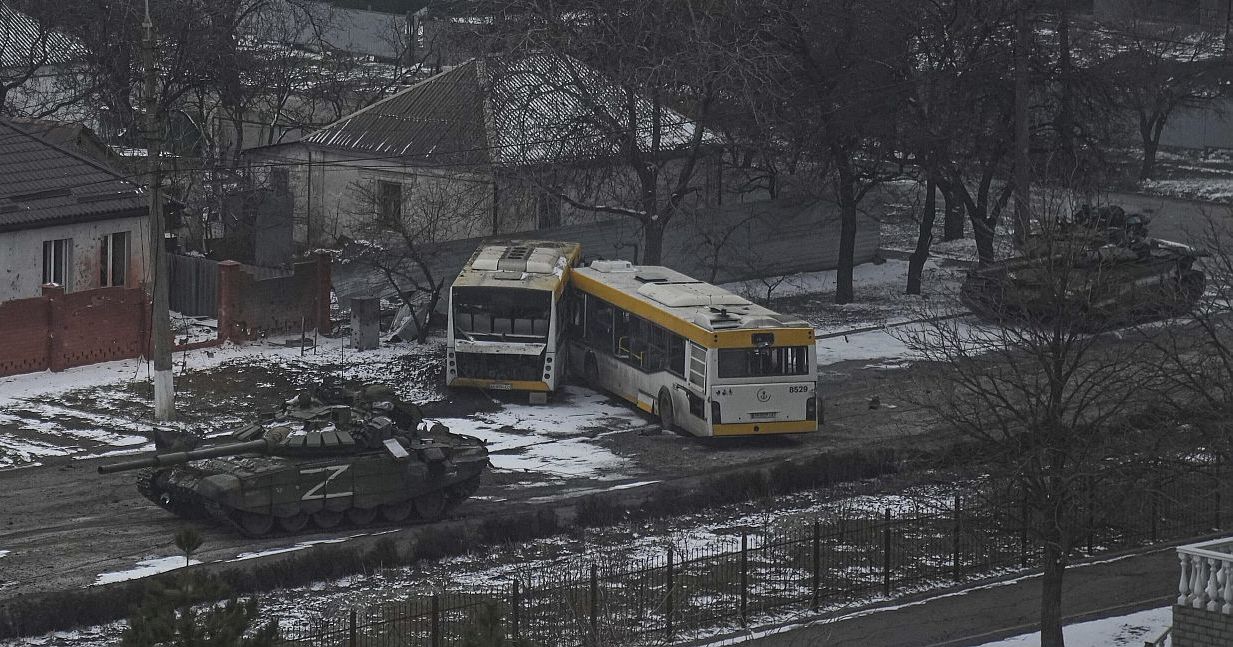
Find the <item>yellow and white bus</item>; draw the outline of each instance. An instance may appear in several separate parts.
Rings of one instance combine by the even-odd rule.
[[[566,321],[561,302],[571,269],[578,261],[581,246],[576,243],[541,241],[511,241],[485,244],[474,253],[450,289],[448,315],[447,386],[530,391],[532,401],[541,401],[560,384],[565,368],[560,360],[560,343]]]
[[[661,266],[633,266],[629,261],[596,261],[587,267],[575,268],[570,277],[571,329],[568,343],[570,368],[595,387],[616,394],[659,418],[663,427],[699,436],[734,436],[808,433],[818,430],[820,406],[816,389],[816,351],[813,327],[806,322],[773,312],[732,293]]]

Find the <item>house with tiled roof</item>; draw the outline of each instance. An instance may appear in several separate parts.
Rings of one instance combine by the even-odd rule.
[[[44,284],[59,284],[67,293],[105,287],[133,287],[144,283],[148,242],[147,194],[142,186],[100,161],[38,135],[30,126],[0,119],[0,302],[39,296]]]
[[[449,239],[527,231],[595,218],[595,214],[572,209],[553,192],[526,180],[532,172],[551,177],[553,168],[604,167],[623,145],[608,125],[598,123],[583,102],[609,103],[614,111],[625,111],[631,104],[625,92],[576,60],[544,55],[506,63],[494,58],[471,59],[310,133],[296,142],[251,149],[246,155],[255,174],[268,176],[270,185],[289,194],[285,226],[298,246],[327,245],[362,235],[365,222],[416,208],[417,196],[446,196],[470,210],[470,216],[453,223],[443,237]],[[637,134],[637,145],[669,154],[690,144],[695,123],[670,107],[635,96],[632,104],[644,125]],[[702,178],[716,176],[713,186],[718,190],[718,159],[703,159]],[[636,195],[593,195],[595,199],[636,204]],[[707,132],[703,145],[717,148],[718,138]]]

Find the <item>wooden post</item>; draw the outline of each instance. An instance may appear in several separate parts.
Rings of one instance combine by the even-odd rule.
[[[1094,544],[1095,526],[1093,504],[1094,506],[1094,486],[1093,477],[1089,475],[1085,478],[1086,484],[1086,507],[1087,543],[1087,555],[1090,556],[1094,553]]]
[[[519,632],[520,608],[519,587],[519,583],[516,577],[511,582],[512,587],[511,596],[511,635],[514,640],[518,641],[520,637]]]
[[[598,644],[598,572],[597,565],[592,562],[590,574],[590,627],[592,640],[592,644]]]
[[[1021,501],[1020,528],[1020,555],[1021,567],[1027,567],[1029,562],[1028,539],[1028,509],[1026,493],[1023,493]]]
[[[811,607],[814,611],[818,611],[820,600],[820,523],[815,519],[812,529],[812,561],[811,586],[812,590],[811,595]]]
[[[1222,502],[1221,491],[1223,483],[1222,472],[1222,462],[1219,454],[1215,460],[1215,472],[1216,488],[1214,488],[1215,510],[1214,528],[1221,529],[1222,525]]]
[[[884,596],[889,597],[890,593],[891,577],[891,528],[890,519],[891,513],[889,507],[884,510],[883,543],[883,592]]]
[[[671,641],[673,634],[674,589],[674,555],[673,548],[669,545],[667,559],[667,589],[665,599],[665,630],[666,638]]]
[[[746,625],[747,617],[748,577],[748,540],[747,533],[743,531],[741,537],[740,572],[740,619],[742,627]]]
[[[349,615],[349,638],[348,647],[357,647],[358,643],[357,636],[357,614],[355,609],[351,609]]]
[[[434,593],[431,598],[431,620],[430,628],[431,634],[430,638],[431,642],[431,647],[441,647],[440,624],[440,603],[439,594]]]

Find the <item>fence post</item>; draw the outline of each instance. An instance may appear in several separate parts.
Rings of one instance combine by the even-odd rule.
[[[884,509],[883,544],[883,590],[884,596],[889,597],[890,593],[891,577],[891,527],[890,523],[891,513],[889,508]]]
[[[1150,531],[1150,535],[1151,543],[1155,544],[1158,540],[1159,536],[1158,528],[1159,522],[1159,498],[1161,485],[1160,480],[1159,465],[1154,471],[1150,495],[1150,514],[1151,518]]]
[[[590,573],[590,625],[593,646],[598,644],[598,572],[597,565],[592,562]]]
[[[1222,524],[1222,499],[1221,495],[1222,477],[1222,462],[1221,458],[1218,454],[1215,459],[1215,472],[1216,488],[1214,488],[1215,500],[1215,523],[1214,527],[1221,530]]]
[[[1028,513],[1027,496],[1024,492],[1021,499],[1020,522],[1020,557],[1021,567],[1027,568],[1028,564]]]
[[[439,594],[434,593],[431,597],[431,616],[430,633],[431,647],[440,647],[441,643],[440,628],[440,607]]]
[[[740,585],[741,589],[740,598],[740,617],[741,625],[745,627],[747,616],[748,578],[748,539],[746,531],[742,531],[741,540],[740,569]]]
[[[350,610],[349,617],[349,638],[348,647],[357,647],[358,642],[357,631],[357,613],[354,608]]]
[[[665,604],[665,618],[666,620],[665,631],[667,639],[671,640],[673,636],[674,587],[674,555],[673,548],[669,545],[667,559],[667,588]]]
[[[811,584],[812,590],[811,603],[811,607],[815,612],[819,608],[820,576],[820,525],[819,520],[815,519],[812,530],[812,577]]]
[[[512,579],[511,612],[511,633],[512,637],[515,641],[519,641],[519,615],[520,611],[519,584],[516,577]]]
[[[953,579],[960,580],[961,564],[960,538],[961,536],[961,496],[957,492],[954,499],[953,524],[953,553],[952,557]]]
[[[1094,554],[1094,537],[1095,533],[1094,514],[1093,506],[1094,502],[1094,478],[1089,474],[1085,479],[1086,483],[1086,508],[1087,544],[1087,555],[1090,556]]]

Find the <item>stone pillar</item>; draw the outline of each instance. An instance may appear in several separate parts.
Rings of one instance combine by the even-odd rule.
[[[51,371],[56,372],[63,371],[66,367],[66,362],[63,355],[64,305],[65,292],[63,286],[55,284],[43,284],[42,289],[42,296],[47,300],[48,308],[47,334],[48,352],[48,366]]]
[[[380,315],[379,298],[352,298],[350,302],[351,306],[351,347],[356,350],[371,350],[379,347],[379,319]]]
[[[218,264],[219,277],[218,300],[218,339],[220,343],[230,340],[237,343],[243,342],[243,337],[236,328],[236,315],[237,283],[240,267],[240,263],[226,259]]]

